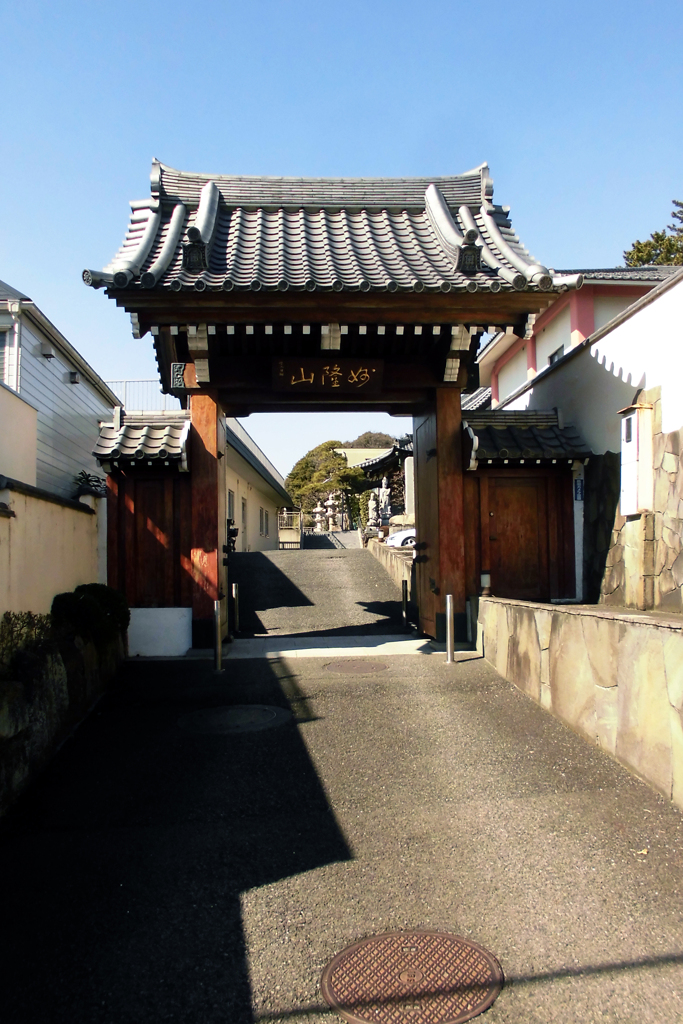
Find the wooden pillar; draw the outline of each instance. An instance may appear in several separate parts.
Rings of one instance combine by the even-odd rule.
[[[213,647],[213,602],[219,597],[219,538],[218,507],[217,406],[213,397],[206,393],[191,396],[191,423],[190,468],[192,493],[191,512],[192,629],[192,642],[194,647]]]
[[[439,524],[439,535],[440,613],[437,618],[437,631],[440,638],[442,630],[445,636],[445,602],[447,593],[452,595],[455,615],[455,636],[457,640],[466,640],[466,582],[464,516],[464,485],[462,459],[461,416],[460,389],[453,387],[439,387],[436,392],[436,433]]]
[[[445,601],[447,593],[453,595],[455,616],[455,636],[458,641],[466,640],[466,577],[464,523],[464,488],[462,454],[460,388],[445,386],[436,389],[435,403],[432,410],[414,421],[414,434],[416,465],[416,526],[417,538],[416,577],[420,627],[424,632],[441,640],[445,639]]]

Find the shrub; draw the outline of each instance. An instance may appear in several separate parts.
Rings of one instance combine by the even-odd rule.
[[[113,618],[106,613],[99,601],[87,593],[67,592],[55,596],[52,603],[51,614],[54,631],[63,636],[79,635],[84,638],[93,640],[100,647],[115,638],[117,629]]]
[[[100,605],[105,613],[114,621],[119,632],[124,633],[128,628],[130,621],[130,611],[125,596],[118,591],[106,585],[97,583],[91,583],[78,586],[75,590],[75,594],[87,594],[96,600]]]
[[[41,615],[30,612],[21,612],[17,613],[6,611],[0,620],[0,676],[18,678],[25,675],[24,669],[26,665],[40,660],[51,648],[51,620],[49,615]]]

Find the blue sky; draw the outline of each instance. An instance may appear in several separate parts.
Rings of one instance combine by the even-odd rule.
[[[79,280],[83,267],[99,268],[109,261],[125,232],[129,199],[146,197],[152,156],[181,169],[221,173],[308,175],[440,175],[460,172],[488,160],[498,202],[511,205],[515,229],[536,258],[556,268],[619,265],[624,247],[670,221],[671,198],[681,198],[683,63],[679,58],[683,4],[575,0],[573,4],[491,0],[485,4],[454,2],[257,0],[247,4],[213,0],[199,4],[121,0],[114,4],[25,2],[2,8],[4,137],[1,190],[0,278],[27,292],[105,378],[146,378],[156,374],[150,339],[132,340],[127,315]],[[244,424],[282,471],[312,444],[343,433],[342,441],[381,421],[356,417],[340,432],[330,421],[293,416],[249,418]],[[406,423],[384,419],[398,433]]]

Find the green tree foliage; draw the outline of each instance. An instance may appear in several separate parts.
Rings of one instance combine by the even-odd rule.
[[[668,225],[668,234],[666,229],[653,232],[648,240],[644,241],[636,240],[631,248],[623,253],[626,265],[634,267],[649,265],[683,265],[683,201],[673,200],[674,209],[671,216],[679,223]]]
[[[364,474],[358,469],[348,467],[345,458],[334,450],[343,446],[340,441],[331,440],[315,447],[296,463],[285,481],[286,489],[298,505],[306,512],[310,512],[321,498],[326,498],[330,491],[356,492],[366,486]]]
[[[378,432],[366,431],[353,441],[345,442],[341,447],[358,449],[371,448],[379,448],[384,449],[392,447],[395,443],[395,439],[386,433]]]

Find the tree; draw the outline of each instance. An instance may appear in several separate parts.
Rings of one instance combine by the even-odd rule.
[[[364,474],[358,469],[348,467],[345,458],[334,450],[343,446],[339,441],[332,440],[322,443],[311,450],[296,463],[285,481],[286,490],[305,512],[311,512],[318,500],[326,498],[329,493],[334,491],[353,492],[365,489],[367,485]]]
[[[384,449],[392,447],[396,443],[394,438],[385,433],[379,432],[366,431],[353,441],[345,442],[341,447],[358,449],[373,448],[380,448]]]
[[[679,223],[668,225],[669,235],[666,229],[653,232],[648,240],[644,241],[636,240],[629,250],[624,251],[625,264],[632,267],[650,265],[683,265],[683,201],[673,200],[674,209],[671,216]]]

